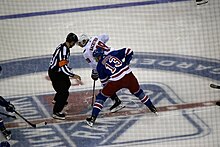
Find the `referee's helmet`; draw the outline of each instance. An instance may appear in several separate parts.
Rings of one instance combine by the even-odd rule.
[[[66,42],[70,42],[69,43],[73,41],[75,44],[78,40],[77,34],[76,36],[74,33],[69,33],[66,38]]]

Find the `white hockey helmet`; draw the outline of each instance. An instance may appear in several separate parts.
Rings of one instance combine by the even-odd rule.
[[[80,35],[78,39],[78,43],[77,43],[80,47],[84,47],[87,43],[89,40],[89,36],[85,34],[81,34],[83,35]]]

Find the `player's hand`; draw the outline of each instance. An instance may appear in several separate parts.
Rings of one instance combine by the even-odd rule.
[[[98,73],[94,68],[92,71],[91,78],[96,81],[96,79],[97,81],[99,77]]]
[[[79,75],[75,74],[73,75],[75,76],[71,77],[77,80],[81,81],[81,77]]]
[[[15,110],[15,109],[14,105],[9,102],[8,103],[6,107],[5,106],[6,110],[6,111],[10,112],[14,112]]]

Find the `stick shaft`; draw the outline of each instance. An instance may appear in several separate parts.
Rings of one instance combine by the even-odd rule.
[[[95,91],[95,81],[94,79],[93,85],[93,89],[92,100],[91,105],[93,108],[94,103]]]
[[[34,128],[36,128],[36,124],[33,124],[25,118],[19,113],[17,111],[13,111],[26,122],[31,126]]]

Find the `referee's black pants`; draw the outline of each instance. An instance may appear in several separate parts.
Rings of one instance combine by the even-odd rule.
[[[66,103],[69,96],[69,89],[71,85],[71,83],[69,77],[70,76],[68,76],[62,72],[57,72],[50,69],[48,70],[48,74],[52,82],[52,85],[53,87],[56,92],[54,99],[56,101],[53,108],[53,113],[57,113],[62,111]]]

